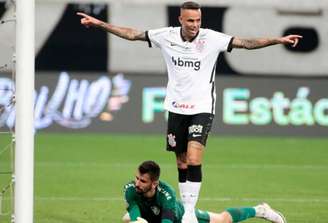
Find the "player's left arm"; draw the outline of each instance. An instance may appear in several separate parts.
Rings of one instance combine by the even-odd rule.
[[[283,37],[267,38],[266,37],[260,38],[246,38],[234,37],[231,44],[232,44],[232,48],[242,48],[250,50],[255,49],[263,48],[269,46],[278,44],[291,45],[293,46],[291,47],[296,47],[296,46],[302,37],[303,36],[297,35],[288,35]]]

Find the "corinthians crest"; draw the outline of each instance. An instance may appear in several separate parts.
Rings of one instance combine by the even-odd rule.
[[[176,145],[175,136],[172,134],[168,134],[167,138],[168,136],[168,144],[172,147],[176,147]]]
[[[196,49],[200,54],[203,50],[205,46],[205,40],[202,40],[200,39],[195,41]]]

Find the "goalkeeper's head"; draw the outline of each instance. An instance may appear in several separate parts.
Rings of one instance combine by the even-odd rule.
[[[154,181],[158,181],[160,176],[160,168],[158,164],[156,162],[152,161],[148,160],[150,161],[145,161],[141,164],[139,165],[138,170],[140,174],[148,174],[151,180]]]
[[[156,162],[152,161],[145,161],[139,165],[135,180],[136,191],[140,194],[143,194],[144,196],[149,197],[153,195],[154,194],[159,181],[160,173],[160,168],[158,164]]]

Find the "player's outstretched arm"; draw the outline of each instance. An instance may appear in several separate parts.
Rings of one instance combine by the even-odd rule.
[[[100,28],[108,32],[125,39],[130,40],[139,40],[146,41],[146,39],[145,32],[136,30],[137,29],[122,27],[116,26],[105,22],[95,18],[91,16],[81,12],[77,12],[77,16],[81,16],[81,21],[80,19],[81,24],[88,28],[93,27]]]
[[[252,49],[257,49],[269,46],[278,44],[291,45],[294,47],[297,45],[302,36],[298,35],[286,35],[288,36],[273,38],[253,38],[247,39],[249,38],[243,38],[235,37],[232,42],[232,47],[235,48],[242,48],[251,50]]]

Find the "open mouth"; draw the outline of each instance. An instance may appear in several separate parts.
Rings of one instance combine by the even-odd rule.
[[[189,33],[195,34],[199,31],[196,29],[192,29],[188,31],[191,32]]]

